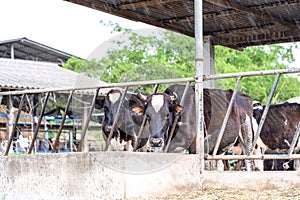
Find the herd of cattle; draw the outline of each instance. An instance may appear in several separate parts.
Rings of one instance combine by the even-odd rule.
[[[196,154],[196,127],[195,90],[191,85],[186,91],[184,85],[175,84],[170,86],[162,93],[157,93],[146,96],[139,94],[129,94],[123,95],[122,90],[112,90],[107,94],[105,98],[97,99],[95,109],[104,109],[104,116],[102,122],[102,131],[106,144],[108,150],[119,151],[145,151],[168,152],[187,152],[191,154]],[[233,103],[224,132],[223,136],[216,154],[225,154],[239,146],[243,154],[248,155],[252,155],[252,142],[262,115],[264,107],[260,105],[253,105],[252,99],[249,95],[238,92]],[[255,152],[264,153],[287,153],[297,128],[300,118],[300,103],[287,103],[272,105],[271,104],[257,143]],[[233,90],[204,89],[204,150],[205,154],[212,154],[233,93]],[[264,160],[264,170],[274,170],[293,169],[293,165],[291,160],[284,161],[278,160]],[[245,161],[245,166],[247,170],[251,170],[251,165],[250,161]],[[300,149],[300,142],[297,142],[294,153],[298,153]],[[118,107],[121,101],[123,106]]]

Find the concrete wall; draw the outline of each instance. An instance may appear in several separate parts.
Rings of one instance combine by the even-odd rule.
[[[9,199],[78,199],[119,199],[158,196],[169,194],[176,194],[198,188],[199,183],[199,158],[195,155],[169,154],[153,154],[141,153],[119,152],[99,152],[95,153],[77,153],[28,155],[7,157],[0,156],[0,198]]]
[[[246,189],[256,190],[300,188],[300,172],[205,172],[203,176],[199,174],[199,155],[171,154],[137,153],[123,152],[96,152],[94,153],[75,153],[53,154],[40,154],[34,155],[12,156],[8,157],[0,156],[0,199],[16,199],[20,200],[35,199],[53,199],[57,200],[96,199],[112,199],[143,198],[158,197],[187,192],[197,189],[215,188],[216,189]]]

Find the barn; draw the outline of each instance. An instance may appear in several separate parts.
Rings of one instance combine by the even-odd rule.
[[[92,87],[102,83],[101,81],[66,69],[60,66],[70,58],[75,56],[58,50],[26,38],[20,38],[0,42],[0,49],[1,59],[0,57],[1,78],[0,85],[1,91],[21,91],[27,89],[36,89],[63,88]],[[34,130],[37,124],[37,118],[42,108],[41,101],[46,96],[42,93],[36,93],[27,96],[25,105],[23,106],[18,125],[18,132],[22,132],[23,138],[32,139]],[[12,128],[11,124],[17,115],[20,100],[20,96],[8,97],[1,98],[1,143],[9,139],[9,132]],[[52,93],[50,98],[53,104],[52,109],[62,106],[57,102],[55,107],[55,101],[59,101],[62,99],[67,99],[68,92],[62,91],[58,92]],[[59,123],[45,125],[47,121],[51,120],[49,115],[48,118],[43,119],[40,125],[41,129],[38,134],[44,139],[45,132],[44,128],[57,130],[59,127]],[[81,116],[77,115],[77,120],[76,124],[66,124],[63,129],[72,130],[81,130]],[[77,96],[77,98],[87,99],[93,92],[86,90],[82,90]],[[104,95],[105,90],[101,90],[99,95]],[[45,110],[46,114],[50,110]],[[15,117],[10,117],[11,114]],[[20,135],[19,133],[16,137]]]
[[[275,188],[299,188],[300,181],[297,172],[287,173],[236,172],[232,173],[204,172],[203,131],[203,113],[200,112],[197,117],[198,126],[197,128],[198,144],[197,155],[167,154],[135,154],[128,152],[108,152],[44,155],[38,155],[34,157],[23,157],[22,161],[8,157],[1,157],[2,164],[0,168],[5,174],[0,178],[2,182],[9,180],[4,186],[1,192],[12,198],[17,197],[17,193],[29,198],[32,192],[46,198],[48,196],[60,198],[103,199],[148,198],[152,196],[164,196],[200,188],[207,188],[250,189],[255,190]],[[194,81],[199,100],[196,109],[201,111],[203,102],[201,96],[204,81],[213,80],[217,78],[227,78],[233,76],[238,77],[237,90],[241,77],[247,76],[276,74],[278,79],[280,74],[291,73],[299,73],[300,69],[292,69],[276,71],[213,75],[213,45],[221,45],[236,49],[242,49],[247,46],[285,42],[299,41],[300,37],[297,23],[299,19],[298,11],[300,6],[299,1],[197,1],[180,1],[176,0],[156,1],[110,1],[68,0],[68,1],[130,19],[140,21],[195,37],[196,41],[195,78],[176,80],[176,82],[184,83]],[[40,186],[46,181],[49,186],[47,191],[40,192],[36,187],[30,185],[30,193],[23,189],[29,180],[34,180],[34,185]],[[131,83],[120,83],[118,84],[98,85],[97,88],[117,87],[125,87],[135,85]],[[50,167],[51,173],[38,171],[44,167],[43,163]],[[36,166],[36,170],[32,173],[24,164]],[[170,83],[175,80],[162,80],[155,83],[159,84]],[[222,159],[216,155],[206,157],[206,159]],[[138,82],[135,84],[144,85],[150,84],[154,82]],[[53,162],[59,162],[61,169],[57,168]],[[9,168],[13,163],[21,168]],[[16,94],[3,91],[2,95]],[[62,181],[57,183],[58,176]],[[300,155],[294,155],[297,160]],[[262,157],[251,157],[253,159]],[[204,53],[209,53],[205,57]]]

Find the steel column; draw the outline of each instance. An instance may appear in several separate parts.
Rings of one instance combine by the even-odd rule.
[[[141,126],[141,127],[137,136],[136,141],[134,145],[134,151],[138,150],[137,149],[138,141],[141,136],[143,130],[147,119],[146,113],[143,118],[143,120]],[[159,85],[160,84],[155,84],[153,91],[152,95],[153,94],[157,93],[157,92]]]
[[[175,118],[171,128],[170,132],[168,136],[168,138],[164,152],[167,152],[172,138],[173,136],[173,134],[177,125],[180,115],[177,115]],[[184,105],[184,101],[187,94],[187,92],[190,86],[190,82],[187,82],[183,93],[182,96],[180,103],[180,106],[183,106]]]
[[[47,92],[46,97],[44,101],[44,103],[39,117],[38,122],[36,125],[35,131],[28,151],[28,154],[31,154],[32,152],[32,150],[34,146],[34,144],[36,140],[39,129],[42,119],[44,115],[45,110],[50,94],[50,92]]]
[[[295,147],[297,141],[299,137],[300,129],[300,121],[299,121],[296,131],[291,144],[290,147],[289,151],[288,152],[288,156],[291,156]]]
[[[204,72],[203,65],[203,21],[202,17],[203,13],[203,0],[194,0],[194,7],[195,29],[195,88],[196,122],[196,151],[199,155],[200,159],[200,174],[204,173],[204,118],[204,106],[203,102],[204,98],[203,93]]]
[[[89,113],[87,117],[86,121],[83,125],[81,136],[81,138],[78,149],[79,152],[83,150],[84,149],[82,149],[85,137],[89,124],[89,122],[91,118],[95,105],[95,103],[97,99],[99,92],[100,88],[97,88],[95,92],[91,107],[90,108]]]
[[[242,77],[238,77],[238,79],[232,95],[229,105],[227,109],[227,111],[222,124],[220,132],[217,139],[216,144],[213,151],[213,156],[215,156],[219,147],[221,141],[227,124],[233,105],[234,102],[242,79]]]
[[[270,94],[268,98],[267,103],[265,107],[259,124],[257,133],[255,135],[252,146],[252,154],[254,150],[254,148],[259,137],[262,130],[263,125],[265,121],[265,119],[267,115],[271,102],[275,92],[277,86],[279,81],[280,77],[281,74],[278,73],[275,78]]]
[[[21,112],[21,110],[23,106],[25,99],[26,94],[23,94],[20,101],[17,115],[14,122],[13,127],[11,131],[7,147],[6,148],[5,154],[3,155],[7,156],[9,152],[10,146],[11,146],[14,134],[15,131],[17,126],[18,122]]]
[[[109,150],[108,149],[109,143],[113,135],[113,132],[117,124],[118,120],[120,116],[121,108],[123,105],[124,100],[128,90],[128,86],[127,86],[122,94],[121,98],[117,111],[115,119],[113,123],[112,128],[108,137],[106,141],[105,151]]]
[[[64,113],[62,117],[62,120],[59,127],[55,141],[52,149],[52,153],[55,153],[56,151],[56,147],[59,142],[59,138],[61,134],[65,120],[67,115],[67,111],[69,110],[69,107],[71,103],[73,95],[75,90],[71,90],[67,103],[67,105],[65,109]]]

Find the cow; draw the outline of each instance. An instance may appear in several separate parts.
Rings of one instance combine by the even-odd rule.
[[[291,103],[285,102],[285,103],[270,105],[267,115],[260,134],[260,137],[263,142],[264,152],[270,154],[274,154],[287,153],[289,149],[298,125],[300,121],[300,104],[296,103]],[[293,169],[293,161],[289,160],[274,160],[269,161],[264,161],[264,170],[282,170]],[[253,116],[256,120],[258,124],[262,117],[265,106],[258,104],[254,107]],[[295,148],[295,153],[299,153],[300,149],[300,142],[299,139]]]
[[[184,101],[183,105],[179,105],[185,88],[183,85],[175,84],[169,87],[162,93],[154,94],[147,96],[145,107],[134,108],[137,112],[146,114],[149,124],[150,132],[149,145],[157,147],[161,147],[163,151],[168,140],[170,130],[177,115],[179,119],[169,145],[168,152],[177,152],[177,149],[185,149],[192,154],[196,153],[196,122],[195,99],[195,91],[193,87],[189,87]],[[252,127],[252,98],[248,95],[242,93],[238,93],[234,102],[217,154],[221,154],[225,152],[239,139],[242,145],[245,154],[250,155],[251,151],[251,145],[253,136]],[[233,91],[231,90],[204,89],[204,120],[205,128],[204,151],[207,155],[212,153],[224,119]]]
[[[118,151],[133,151],[136,146],[139,151],[146,151],[141,147],[144,147],[148,140],[149,133],[147,128],[143,128],[140,138],[137,138],[139,132],[142,124],[143,119],[143,115],[132,111],[131,108],[135,106],[140,106],[145,103],[140,99],[138,95],[134,94],[126,94],[123,104],[121,108],[119,118],[113,132],[112,138],[109,142],[109,150]],[[111,89],[103,99],[98,98],[96,99],[95,108],[98,109],[104,109],[104,115],[102,121],[102,132],[104,140],[107,142],[107,138],[108,138],[117,114],[117,110],[121,101],[122,91],[118,89]]]

